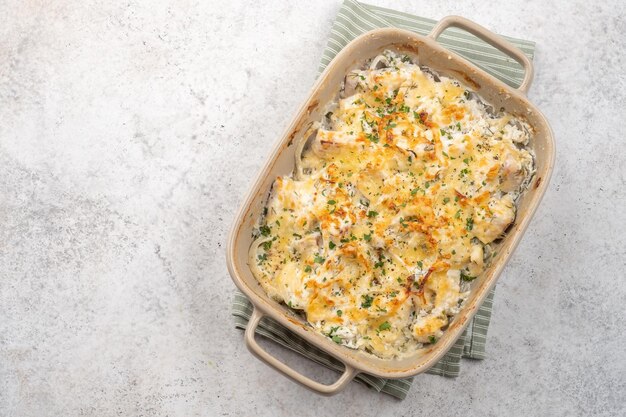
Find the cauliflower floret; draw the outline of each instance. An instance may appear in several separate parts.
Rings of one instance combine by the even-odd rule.
[[[470,255],[470,262],[468,266],[469,273],[473,276],[477,276],[483,271],[484,261],[484,256],[483,245],[479,243],[472,244]]]
[[[515,215],[515,207],[513,199],[511,195],[507,194],[500,199],[492,198],[489,202],[487,208],[477,208],[475,212],[473,223],[473,233],[479,240],[485,244],[489,243],[500,237],[508,226],[514,221]]]
[[[529,136],[527,132],[517,127],[510,124],[507,124],[503,129],[504,134],[503,135],[503,139],[513,141],[511,142],[518,143],[523,145],[527,145],[529,140]]]
[[[306,306],[308,291],[303,288],[303,275],[302,271],[295,262],[287,262],[276,274],[274,279],[275,283],[272,287],[276,294],[269,294],[274,298],[284,302],[294,309],[302,309]]]
[[[532,165],[532,156],[525,150],[511,150],[506,150],[502,166],[501,175],[502,180],[501,185],[501,189],[505,192],[517,191],[523,182],[527,177]]]
[[[331,156],[339,151],[341,147],[350,145],[353,141],[353,137],[344,132],[336,131],[330,131],[322,129],[319,129],[316,136],[311,143],[311,150],[318,156],[322,158],[326,158]]]
[[[445,314],[439,313],[434,314],[427,314],[418,316],[415,320],[413,326],[413,336],[418,342],[425,343],[431,343],[433,338],[436,339],[440,338],[443,334],[441,328],[448,324],[448,318]]]

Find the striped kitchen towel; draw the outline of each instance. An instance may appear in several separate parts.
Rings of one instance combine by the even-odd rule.
[[[323,53],[319,70],[323,71],[336,54],[353,39],[361,34],[376,28],[393,27],[409,30],[424,35],[428,34],[437,21],[362,3],[352,0],[345,0],[338,13],[332,28],[330,37]],[[512,86],[520,85],[524,74],[520,64],[472,35],[457,29],[452,28],[445,31],[438,39],[441,44],[468,59],[492,75]],[[484,359],[486,338],[490,318],[494,292],[492,290],[465,331],[443,358],[426,372],[433,374],[450,377],[458,377],[460,370],[461,358]],[[343,367],[340,362],[312,346],[271,319],[264,317],[256,332],[328,368],[341,371]],[[361,373],[355,379],[379,392],[383,392],[401,399],[405,398],[414,378],[388,380]],[[237,328],[245,329],[252,313],[252,305],[243,294],[237,291],[233,303],[233,314]],[[521,49],[529,58],[533,59],[534,47],[533,42],[506,37],[506,39]]]

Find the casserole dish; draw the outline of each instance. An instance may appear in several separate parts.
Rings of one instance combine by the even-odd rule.
[[[554,147],[552,133],[546,119],[525,97],[533,76],[532,63],[522,52],[501,38],[472,22],[458,16],[449,16],[440,21],[428,36],[421,36],[411,32],[392,28],[374,30],[355,39],[340,52],[319,78],[307,99],[271,155],[237,214],[228,241],[227,258],[229,271],[236,285],[252,302],[254,310],[245,334],[246,344],[252,353],[287,376],[318,393],[329,395],[341,391],[357,373],[362,372],[384,378],[405,378],[425,371],[443,356],[462,332],[495,283],[500,273],[520,239],[545,192],[554,162]],[[506,236],[497,247],[498,254],[483,274],[474,281],[467,301],[438,342],[425,351],[397,359],[383,359],[338,345],[310,328],[305,319],[286,307],[269,298],[252,273],[248,264],[248,251],[252,242],[252,232],[264,206],[271,184],[277,176],[290,174],[294,169],[295,143],[323,113],[325,104],[334,98],[346,74],[358,64],[377,55],[385,49],[418,56],[420,63],[471,88],[490,104],[525,120],[534,131],[528,148],[534,150],[536,173],[528,189],[522,196],[518,204],[517,217]],[[325,385],[303,376],[262,349],[255,340],[255,330],[263,316],[268,316],[307,341],[342,362],[346,366],[343,375],[333,384]],[[510,87],[438,44],[435,40],[445,29],[452,26],[459,27],[475,35],[509,55],[521,64],[525,72],[524,80],[517,90]]]

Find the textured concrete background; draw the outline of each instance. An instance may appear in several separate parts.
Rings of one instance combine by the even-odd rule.
[[[233,329],[228,306],[233,288],[225,266],[225,239],[235,210],[266,156],[314,81],[319,60],[339,2],[292,2],[142,1],[102,2],[90,1],[0,1],[0,416],[24,416],[359,415],[521,415],[623,415],[626,411],[625,307],[626,295],[626,8],[623,1],[550,2],[542,0],[508,2],[406,1],[371,0],[378,4],[435,18],[454,13],[464,15],[500,33],[537,40],[536,77],[530,96],[552,124],[558,143],[557,166],[545,200],[499,284],[488,342],[488,360],[466,363],[458,380],[426,375],[418,377],[408,399],[402,403],[354,384],[335,398],[322,398],[302,389],[252,357],[243,346],[241,333]],[[327,382],[334,376],[306,362],[298,368]],[[292,363],[296,357],[273,349]]]

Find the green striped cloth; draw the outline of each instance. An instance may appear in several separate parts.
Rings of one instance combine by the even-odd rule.
[[[337,15],[331,31],[331,35],[324,51],[319,70],[323,71],[338,52],[353,39],[361,34],[376,28],[395,27],[409,30],[424,35],[429,33],[437,21],[358,2],[354,0],[345,0]],[[453,28],[444,32],[438,40],[441,44],[468,59],[492,75],[512,86],[520,85],[524,74],[520,64],[472,35]],[[426,372],[447,377],[457,377],[460,372],[461,358],[484,359],[486,338],[490,319],[494,292],[492,290],[465,331],[441,360]],[[274,341],[326,367],[339,371],[343,369],[343,364],[313,346],[265,316],[257,329],[257,333]],[[389,380],[360,373],[355,379],[378,391],[401,399],[405,398],[414,378]],[[244,295],[237,290],[233,302],[233,314],[237,328],[245,329],[252,313],[252,305]],[[533,58],[534,42],[505,38],[524,51],[529,58]]]

